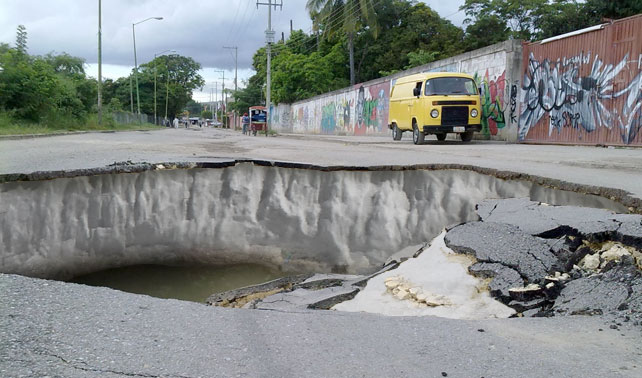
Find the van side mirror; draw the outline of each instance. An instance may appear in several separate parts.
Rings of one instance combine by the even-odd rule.
[[[420,97],[421,92],[421,88],[415,87],[413,90],[413,95],[417,97]]]

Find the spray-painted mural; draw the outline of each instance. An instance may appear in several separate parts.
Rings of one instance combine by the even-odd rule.
[[[482,124],[482,134],[487,135],[497,135],[499,129],[503,129],[506,125],[505,113],[504,112],[505,108],[506,76],[505,71],[497,77],[493,79],[489,79],[489,72],[486,70],[484,77],[480,78],[478,74],[474,75],[476,83],[481,86]]]
[[[481,96],[482,114],[481,121],[482,129],[481,134],[489,138],[499,136],[502,130],[505,130],[511,127],[515,130],[517,126],[516,115],[512,118],[507,112],[510,106],[510,81],[508,72],[512,72],[506,61],[510,58],[505,50],[499,50],[469,59],[462,60],[461,65],[461,72],[467,73],[471,73],[474,77],[477,84],[481,89]]]
[[[516,141],[517,137],[518,100],[517,96],[519,85],[515,80],[519,75],[519,59],[513,59],[514,56],[521,57],[521,43],[514,41],[508,41],[490,47],[426,65],[373,82],[365,83],[292,104],[281,104],[275,109],[272,117],[274,128],[288,132],[316,134],[357,135],[388,134],[389,93],[396,77],[413,73],[438,71],[461,72],[476,75],[478,82],[482,87],[483,123],[483,133],[490,138]]]
[[[619,132],[622,143],[630,145],[638,135],[642,124],[642,74],[639,67],[642,60],[642,54],[632,62],[628,53],[614,64],[607,64],[599,56],[588,53],[552,61],[548,59],[537,60],[531,52],[523,81],[521,102],[522,106],[519,121],[519,139],[524,141],[535,128],[547,127],[549,137],[555,133],[560,134],[565,127],[579,131],[578,138],[582,139],[582,132],[589,133],[602,129],[612,132]],[[590,71],[584,75],[579,74],[583,66],[590,66]],[[633,68],[637,69],[637,76],[627,81]],[[621,98],[625,101],[614,101]]]
[[[358,135],[386,133],[389,104],[390,81],[385,81],[376,84],[355,86],[351,90],[292,105],[292,124],[295,132],[331,134]]]

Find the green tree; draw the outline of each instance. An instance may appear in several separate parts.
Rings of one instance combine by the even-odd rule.
[[[276,56],[274,60],[273,90],[274,102],[281,102],[290,103],[347,86],[349,82],[345,79],[346,69],[340,71],[340,67],[346,67],[345,57],[342,52],[343,48],[342,44],[337,44],[326,54],[315,51],[309,55],[301,54],[295,54],[286,50]]]
[[[112,97],[108,103],[107,105],[107,109],[112,112],[116,112],[123,111],[123,105],[117,97]]]
[[[203,105],[199,103],[191,99],[190,99],[185,106],[183,110],[187,111],[191,117],[198,116],[202,113],[203,109]]]
[[[420,49],[419,50],[408,53],[409,64],[404,68],[408,69],[426,64],[435,61],[438,53],[435,51],[428,51]]]
[[[354,43],[355,36],[362,26],[364,24],[372,30],[375,37],[377,36],[376,14],[373,0],[307,0],[306,7],[314,19],[315,24],[320,26],[325,38],[331,38],[339,34],[345,34],[347,38],[349,54],[350,76],[350,84],[355,85]]]
[[[510,28],[507,25],[498,15],[491,15],[475,19],[474,23],[469,23],[465,30],[464,43],[465,52],[477,49],[507,40],[511,34]]]
[[[84,78],[86,74],[84,68],[85,60],[81,58],[72,56],[66,53],[58,54],[48,53],[50,54],[45,55],[44,59],[54,70],[57,73],[63,74],[70,77]]]
[[[555,0],[546,6],[541,8],[534,12],[535,20],[535,25],[538,30],[535,35],[537,39],[543,39],[563,34],[584,28],[591,25],[592,21],[590,17],[586,17],[586,13],[585,4],[574,0]]]
[[[266,105],[264,101],[265,97],[262,84],[263,82],[258,75],[254,75],[243,83],[244,88],[241,88],[235,92],[235,97],[236,101],[230,104],[230,109],[235,110],[241,114],[247,112],[250,106]]]
[[[27,53],[27,33],[26,29],[24,25],[18,25],[16,35],[16,49],[18,53],[22,55],[26,55]]]
[[[511,31],[510,36],[516,39],[530,40],[536,31],[536,13],[540,9],[548,6],[548,0],[466,0],[460,9],[465,11],[468,17],[465,21],[466,24],[474,23],[477,20],[495,17],[506,22]]]
[[[18,49],[11,49],[0,57],[0,65],[4,68],[0,73],[0,108],[10,111],[18,118],[38,122],[47,114],[54,110],[59,93],[59,84],[53,69],[43,59],[27,59]]]
[[[361,34],[356,44],[364,53],[357,70],[359,78],[363,81],[372,80],[385,74],[446,58],[463,52],[462,42],[463,38],[462,30],[443,18],[436,12],[424,3],[415,3],[405,0],[385,0],[377,6],[378,25],[380,26],[379,34],[376,40],[367,32]]]
[[[591,24],[599,24],[603,18],[618,19],[627,17],[642,13],[642,2],[639,0],[586,0],[584,8],[585,12],[584,17],[589,19]]]
[[[198,72],[202,66],[191,58],[172,54],[159,56],[147,63],[140,66],[138,75],[141,104],[141,111],[146,114],[154,114],[154,80],[156,75],[156,98],[157,108],[156,114],[164,117],[166,100],[167,102],[168,117],[172,118],[181,113],[191,99],[194,90],[203,86],[205,82]],[[133,71],[128,77],[120,78],[115,81],[105,80],[103,87],[103,96],[106,103],[110,102],[114,97],[129,110],[131,103],[130,84]]]

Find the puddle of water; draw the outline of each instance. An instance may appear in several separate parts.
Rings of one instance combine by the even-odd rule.
[[[160,298],[172,298],[203,303],[211,294],[261,283],[285,276],[286,273],[257,264],[240,264],[225,266],[175,266],[153,265],[139,265],[105,270],[73,278],[70,282],[78,283],[93,286],[103,286],[127,292],[147,295]]]

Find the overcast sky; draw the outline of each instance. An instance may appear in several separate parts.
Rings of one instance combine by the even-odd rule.
[[[207,101],[215,80],[221,90],[222,74],[216,70],[224,70],[226,87],[233,87],[234,67],[233,50],[225,50],[222,46],[238,46],[239,85],[252,74],[251,63],[252,56],[257,49],[264,44],[264,32],[267,27],[267,6],[256,8],[256,0],[102,0],[103,62],[103,77],[115,79],[127,75],[134,65],[132,34],[132,24],[150,17],[163,17],[163,20],[150,20],[135,26],[138,65],[153,60],[155,54],[171,49],[176,50],[179,54],[191,57],[205,67],[201,73],[207,83],[203,91],[193,94],[197,101]],[[41,55],[50,52],[64,52],[86,59],[88,75],[97,76],[97,24],[98,0],[0,0],[0,41],[14,45],[17,25],[24,24],[28,34],[28,50],[30,54]],[[288,38],[291,19],[295,28],[310,32],[311,24],[305,6],[306,0],[283,0],[283,9],[272,12],[272,27],[279,39],[283,31]],[[424,0],[428,5],[457,25],[461,25],[465,14],[457,10],[464,0]]]

